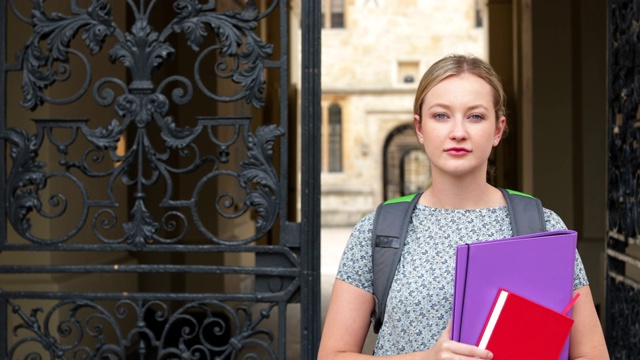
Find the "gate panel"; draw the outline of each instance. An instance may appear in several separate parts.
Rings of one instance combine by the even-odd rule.
[[[640,69],[640,58],[638,52],[638,24],[640,20],[640,0],[610,0],[608,14],[608,59],[609,63],[608,86],[609,97],[608,108],[608,216],[606,314],[606,336],[610,354],[612,359],[640,359],[640,344],[637,340],[640,335],[640,264],[640,150],[638,146],[640,126],[638,100]]]
[[[319,88],[320,10],[318,2],[209,0],[49,1],[3,1],[0,22],[5,34],[0,39],[0,133],[3,141],[2,212],[0,243],[0,356],[5,359],[258,359],[316,358],[320,321],[319,224]],[[296,166],[296,118],[290,64],[290,9],[300,7],[302,41],[301,168]],[[299,350],[288,346],[291,317],[299,318]],[[295,205],[302,203],[300,221],[296,221]],[[299,170],[302,179],[297,196],[295,178]]]

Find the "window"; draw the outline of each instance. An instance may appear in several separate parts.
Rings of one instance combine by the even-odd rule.
[[[329,172],[342,172],[342,122],[341,107],[337,104],[332,104],[329,108]]]
[[[415,83],[416,79],[419,74],[419,61],[398,61],[397,66],[397,79],[400,84],[411,84]]]
[[[344,0],[323,0],[322,5],[322,9],[323,27],[328,28],[344,28]]]
[[[481,6],[478,1],[479,0],[476,0],[475,3],[475,27],[478,28],[482,28],[483,26],[483,18],[482,13]]]

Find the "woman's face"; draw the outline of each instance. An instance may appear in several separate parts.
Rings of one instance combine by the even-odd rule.
[[[432,176],[480,176],[486,180],[487,161],[493,147],[497,145],[502,135],[506,121],[504,117],[497,119],[493,100],[493,91],[489,84],[477,76],[466,73],[445,78],[428,92],[423,101],[421,115],[414,115],[414,123],[419,141],[423,143],[431,164]]]

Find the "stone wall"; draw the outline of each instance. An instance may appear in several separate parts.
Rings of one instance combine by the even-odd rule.
[[[323,170],[328,170],[328,106],[336,102],[342,107],[342,121],[343,171],[338,173],[322,172],[322,225],[327,226],[351,226],[364,214],[373,211],[378,203],[383,200],[383,146],[390,133],[398,127],[412,122],[412,112],[415,90],[422,74],[433,62],[450,53],[472,54],[487,59],[486,5],[483,0],[478,0],[483,26],[476,28],[476,0],[450,0],[446,1],[426,0],[345,0],[345,27],[337,29],[325,28],[322,33],[323,149]],[[406,76],[413,77],[414,82],[404,82]]]

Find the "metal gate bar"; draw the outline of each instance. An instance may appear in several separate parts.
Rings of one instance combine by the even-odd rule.
[[[290,194],[289,172],[295,169],[287,152],[293,135],[289,130],[289,2],[274,0],[259,8],[254,0],[227,3],[244,6],[242,10],[216,11],[225,1],[176,0],[171,3],[152,0],[124,1],[133,18],[130,29],[120,29],[112,14],[112,1],[96,0],[88,4],[69,0],[69,13],[53,12],[38,0],[29,15],[19,12],[24,3],[4,0],[0,11],[0,72],[0,133],[4,142],[1,182],[4,220],[0,228],[0,277],[18,279],[28,275],[45,275],[55,279],[74,274],[101,275],[95,279],[136,275],[140,281],[197,275],[212,285],[227,275],[252,277],[256,284],[253,292],[191,291],[188,286],[172,281],[172,291],[157,291],[163,284],[144,285],[155,290],[39,290],[0,286],[0,356],[7,359],[32,357],[69,358],[80,356],[103,359],[232,358],[241,357],[286,359],[288,304],[300,302],[301,359],[315,359],[320,335],[320,211],[319,207],[320,107],[320,1],[302,1],[302,87],[301,222],[290,222],[287,208]],[[82,114],[88,118],[41,118],[27,124],[32,131],[8,125],[7,79],[17,73],[22,75],[23,108],[33,111],[42,106],[72,106],[87,97],[102,107],[112,108],[119,116],[107,123],[95,123],[96,113]],[[193,105],[196,94],[216,103],[245,103],[258,110],[265,105],[265,70],[278,70],[278,117],[254,126],[250,111],[240,109],[236,115],[211,115],[204,108],[191,125],[174,119],[174,108]],[[179,54],[169,38],[185,42],[195,54],[194,76],[168,74],[163,80],[151,76]],[[93,56],[102,52],[106,39],[116,39],[109,52],[113,65],[128,69],[126,80],[114,76],[92,79]],[[8,53],[9,15],[32,27],[33,32],[13,63]],[[235,84],[221,89],[235,94],[218,94],[207,87],[198,70],[209,53],[222,58],[208,75]],[[218,223],[236,221],[247,213],[253,216],[255,229],[244,237],[226,237],[216,232]],[[55,98],[56,89],[76,72],[69,58],[79,59],[79,67],[89,71],[81,88],[65,98]],[[279,53],[257,36],[257,25],[275,16],[280,21]],[[59,227],[54,222],[69,213],[78,215],[77,223],[63,233],[44,237],[32,226],[33,220],[53,224],[51,233]],[[229,254],[255,255],[255,265],[226,265],[215,261],[192,262],[186,258],[200,254],[212,259]],[[208,205],[203,190],[212,180],[219,188],[211,207],[220,218],[212,224],[199,207]],[[57,259],[68,254],[78,263],[38,264],[15,260],[43,253]],[[173,178],[198,173],[190,198],[173,191],[183,184]],[[174,15],[164,30],[156,31],[151,16],[159,11],[165,16]],[[113,184],[125,184],[131,190],[127,201],[117,198]],[[227,191],[222,176],[238,180],[235,188]],[[83,264],[82,258],[115,258],[117,260]],[[124,154],[116,152],[117,142],[128,137]],[[268,317],[277,312],[276,330],[266,325]],[[178,84],[169,96],[164,94],[173,82]],[[279,167],[272,165],[273,154],[279,155]],[[197,159],[176,161],[194,153]],[[80,195],[65,195],[67,190],[76,190]],[[107,184],[101,198],[95,193]],[[108,161],[106,168],[95,165]]]
[[[606,258],[607,263],[606,292],[606,338],[611,359],[640,359],[640,321],[640,288],[638,284],[640,269],[639,249],[640,213],[640,150],[638,146],[640,122],[638,118],[638,95],[640,91],[638,80],[640,73],[638,49],[638,29],[637,25],[640,20],[640,0],[609,0],[608,5],[608,167],[607,211],[608,223]]]

